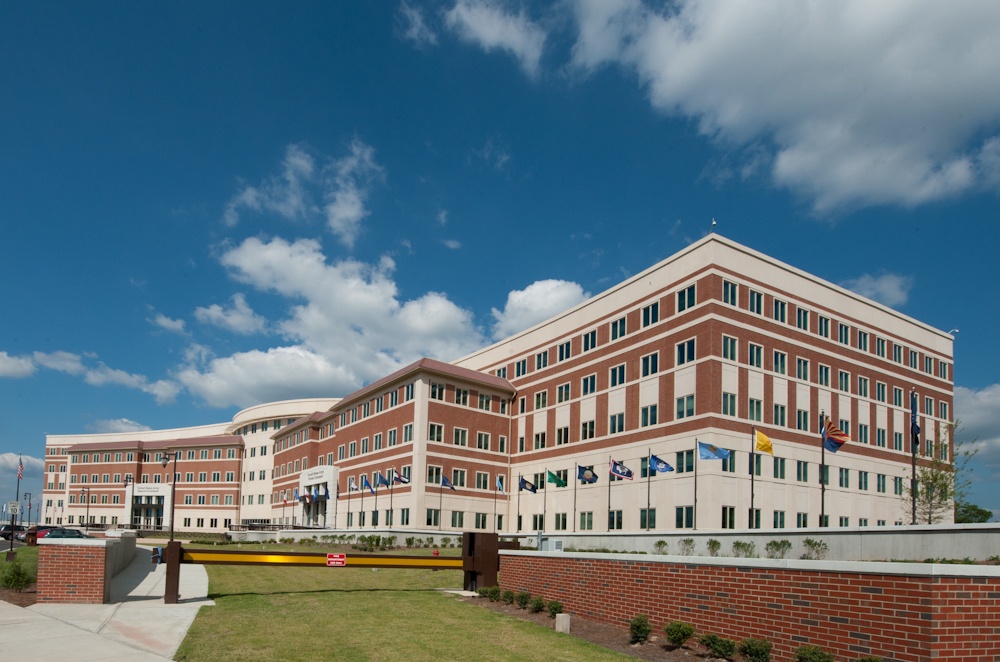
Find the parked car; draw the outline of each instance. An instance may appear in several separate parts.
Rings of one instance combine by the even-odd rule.
[[[94,538],[94,536],[90,536],[76,529],[62,528],[55,528],[47,531],[38,537],[45,537],[50,539],[77,538]]]
[[[17,540],[24,542],[27,540],[28,535],[35,534],[35,538],[44,537],[44,533],[51,529],[58,528],[51,525],[35,525],[15,534]]]
[[[7,540],[11,539],[12,534],[16,536],[17,533],[25,531],[25,527],[21,525],[13,525],[13,530],[10,524],[5,524],[0,527],[0,538]]]

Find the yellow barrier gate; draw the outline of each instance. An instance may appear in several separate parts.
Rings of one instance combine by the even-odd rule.
[[[164,603],[175,605],[178,601],[180,564],[205,564],[291,566],[345,568],[385,568],[459,570],[464,572],[464,586],[466,590],[475,590],[479,587],[497,585],[500,543],[497,534],[465,532],[463,536],[463,557],[434,557],[406,555],[328,553],[322,552],[278,552],[200,549],[184,549],[179,541],[172,541],[164,548],[153,551],[153,560],[167,565]],[[517,543],[504,543],[503,548],[515,548]]]

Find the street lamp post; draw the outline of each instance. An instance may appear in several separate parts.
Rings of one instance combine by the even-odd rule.
[[[85,528],[89,533],[89,515],[90,493],[90,487],[81,487],[80,496],[82,500],[86,494],[86,505]]]
[[[32,495],[30,492],[26,492],[23,498],[28,499],[28,513],[27,526],[30,527],[31,525],[32,501],[31,502]]]
[[[175,506],[176,486],[177,464],[177,458],[178,452],[170,451],[173,455],[173,475],[170,480],[171,484],[170,528],[170,541],[174,542],[174,520]],[[162,466],[166,468],[170,462],[170,458],[169,454],[164,454],[161,461]]]
[[[170,539],[167,546],[166,555],[166,573],[164,597],[164,604],[177,604],[179,600],[179,580],[181,549],[180,542],[174,540],[174,522],[178,452],[172,451],[173,457],[173,475],[171,483]],[[170,461],[170,455],[165,453],[161,461],[162,466],[166,468]]]

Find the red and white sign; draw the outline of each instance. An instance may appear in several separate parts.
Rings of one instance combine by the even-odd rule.
[[[329,567],[342,567],[346,566],[346,554],[327,553],[326,565]]]

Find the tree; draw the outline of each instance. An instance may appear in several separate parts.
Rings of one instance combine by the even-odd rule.
[[[956,501],[955,508],[955,523],[984,523],[989,521],[992,517],[993,513],[990,511],[973,504],[962,501]]]
[[[916,500],[917,522],[931,524],[943,522],[947,514],[952,513],[956,522],[959,522],[959,508],[968,505],[966,500],[971,484],[969,463],[979,450],[974,447],[975,440],[968,442],[959,440],[956,433],[959,428],[959,421],[954,421],[946,426],[943,437],[936,446],[929,461],[922,464],[918,463],[917,473]],[[912,493],[909,484],[904,490],[903,497],[908,506],[912,506]],[[942,449],[951,449],[951,458],[942,458]]]

